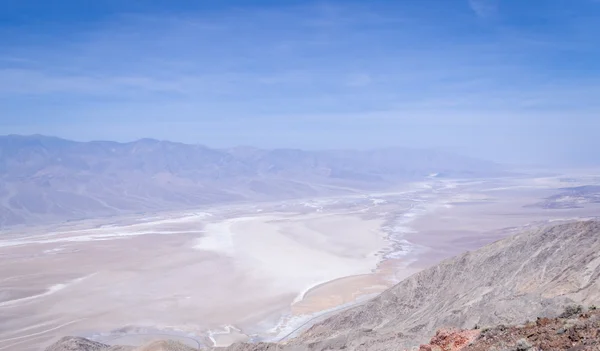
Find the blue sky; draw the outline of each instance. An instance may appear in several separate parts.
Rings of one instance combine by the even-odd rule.
[[[0,134],[47,134],[78,140],[104,139],[122,141],[150,137],[222,147],[242,144],[263,147],[337,148],[366,148],[396,146],[438,148],[501,161],[541,163],[596,160],[600,139],[600,0],[499,0],[245,1],[58,0],[54,1],[0,0]]]

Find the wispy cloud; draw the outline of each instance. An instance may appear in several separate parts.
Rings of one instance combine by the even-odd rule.
[[[220,145],[241,144],[311,146],[370,146],[412,143],[419,146],[455,144],[466,148],[476,144],[473,128],[490,139],[499,138],[498,132],[513,133],[510,128],[530,127],[550,115],[567,129],[575,121],[587,127],[600,110],[597,98],[600,93],[600,51],[592,34],[598,29],[593,12],[587,11],[575,20],[543,4],[560,0],[530,0],[539,5],[521,9],[519,21],[481,21],[498,16],[498,0],[471,0],[446,12],[427,11],[420,1],[393,2],[375,0],[367,6],[358,2],[333,2],[299,6],[283,5],[272,8],[251,7],[239,9],[223,8],[209,12],[120,14],[87,26],[28,43],[33,33],[21,32],[22,39],[0,48],[0,127],[7,132],[42,132],[80,139],[129,139],[146,136]],[[518,22],[536,14],[541,7],[546,11],[543,23],[532,26]],[[553,124],[540,131],[559,140],[561,129]],[[512,16],[507,6],[501,17]]]
[[[60,75],[27,69],[0,69],[0,94],[21,95],[37,95],[61,93],[66,93],[76,95],[120,95],[126,92],[181,92],[183,87],[176,81],[162,81],[146,76],[113,76],[91,75]]]
[[[488,18],[497,15],[499,3],[500,0],[468,0],[469,5],[478,17],[483,18]]]

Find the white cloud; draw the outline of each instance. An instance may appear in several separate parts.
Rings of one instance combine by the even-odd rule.
[[[410,6],[402,12],[403,2],[395,2],[390,11],[381,8],[373,13],[353,8],[282,9],[275,12],[250,10],[205,16],[195,13],[176,16],[120,16],[83,32],[73,31],[72,36],[56,38],[45,45],[5,45],[0,51],[0,126],[6,132],[57,134],[72,138],[129,140],[146,136],[219,145],[246,144],[314,146],[311,139],[301,135],[320,136],[319,143],[325,146],[340,143],[369,145],[417,142],[432,129],[442,144],[455,138],[470,137],[470,127],[509,126],[529,117],[522,132],[544,118],[551,114],[568,128],[579,117],[580,129],[591,130],[586,123],[600,111],[600,77],[591,70],[588,75],[572,74],[580,68],[556,65],[545,58],[564,57],[578,48],[595,48],[593,39],[572,29],[560,36],[517,26],[504,26],[495,32],[477,30],[483,23],[498,16],[498,0],[466,0],[474,15],[468,18],[425,13],[411,17]],[[370,141],[363,141],[362,131],[370,131]],[[22,129],[8,129],[8,125],[22,124]],[[591,64],[593,56],[578,55]],[[397,13],[408,17],[405,21],[395,18]],[[465,25],[473,30],[465,34]]]
[[[144,76],[118,76],[86,75],[67,75],[53,74],[31,69],[0,69],[0,93],[7,94],[40,94],[61,93],[103,95],[123,94],[128,91],[149,92],[180,92],[181,88],[176,81],[163,81]]]
[[[468,0],[471,8],[477,15],[478,17],[485,18],[492,17],[497,14],[498,8],[498,4],[499,0]]]

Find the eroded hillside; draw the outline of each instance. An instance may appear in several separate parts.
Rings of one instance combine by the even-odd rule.
[[[409,349],[428,342],[439,328],[458,328],[478,331],[468,333],[473,338],[483,330],[498,330],[498,325],[521,324],[541,318],[560,316],[566,306],[575,304],[594,305],[600,303],[600,223],[593,221],[570,223],[523,233],[494,243],[478,250],[460,255],[414,275],[388,290],[373,300],[335,315],[318,323],[295,338],[277,343],[242,343],[229,346],[226,351],[296,350],[390,350]],[[594,311],[593,317],[586,317],[593,323],[597,323],[597,315]]]

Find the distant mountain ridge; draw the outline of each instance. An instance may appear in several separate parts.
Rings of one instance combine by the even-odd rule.
[[[34,223],[118,214],[127,211],[151,211],[248,200],[265,200],[337,194],[358,189],[382,189],[403,181],[420,179],[433,173],[454,177],[472,177],[496,175],[502,173],[502,168],[494,163],[437,151],[394,148],[365,151],[342,150],[336,151],[308,151],[293,149],[278,149],[268,150],[246,147],[215,149],[200,145],[145,139],[127,143],[104,141],[79,142],[39,135],[26,136],[9,135],[0,137],[0,227],[26,223]]]

